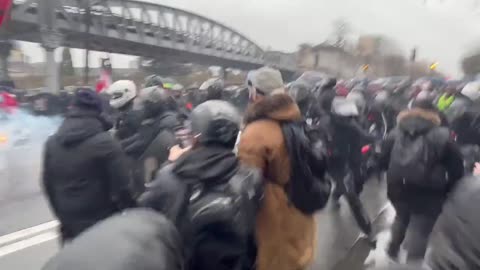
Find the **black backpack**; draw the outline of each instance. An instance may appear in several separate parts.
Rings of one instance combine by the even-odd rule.
[[[322,146],[320,141],[316,142],[311,140],[307,134],[306,130],[306,126],[304,122],[286,122],[282,124],[282,130],[289,157],[291,168],[290,180],[285,189],[290,202],[299,210],[305,214],[310,215],[323,208],[328,201],[331,190],[330,182],[326,181],[324,177],[326,162],[325,157],[321,151]]]
[[[250,269],[254,263],[253,246],[249,241],[253,241],[255,222],[255,218],[263,196],[263,178],[259,170],[248,168],[240,168],[228,183],[212,187],[208,187],[201,185],[189,185],[186,200],[182,223],[184,236],[189,245],[185,252],[187,260],[192,269]]]
[[[410,134],[399,131],[394,143],[392,150],[388,173],[388,178],[389,184],[398,184],[425,187],[431,187],[442,186],[446,183],[431,183],[436,179],[432,179],[432,175],[435,168],[441,160],[441,152],[449,139],[449,134],[448,130],[440,129],[435,129],[423,134]]]

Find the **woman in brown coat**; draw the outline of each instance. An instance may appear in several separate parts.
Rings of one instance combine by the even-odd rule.
[[[299,120],[301,117],[299,109],[293,100],[284,93],[283,82],[279,71],[268,68],[258,69],[248,82],[251,89],[251,97],[254,102],[247,111],[245,118],[246,126],[241,136],[238,154],[241,161],[248,165],[263,169],[265,184],[265,191],[264,202],[257,216],[256,227],[256,235],[258,248],[257,263],[257,270],[299,270],[306,269],[312,261],[314,255],[316,226],[314,216],[306,216],[289,203],[285,188],[290,178],[290,164],[281,128],[279,121]]]

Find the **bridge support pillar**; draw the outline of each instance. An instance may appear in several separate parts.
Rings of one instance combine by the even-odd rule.
[[[10,87],[14,87],[14,84],[12,80],[9,75],[8,66],[8,59],[10,55],[10,52],[12,48],[12,43],[8,40],[4,40],[0,39],[0,85],[8,86]]]
[[[220,73],[220,77],[225,81],[227,80],[228,71],[230,70],[227,70],[228,68],[224,66],[222,66],[221,69]]]
[[[55,50],[60,47],[63,41],[63,35],[58,31],[46,28],[41,29],[42,45],[46,52],[46,68],[47,72],[46,81],[46,85],[47,91],[54,94],[58,94],[60,89],[60,78],[59,73],[58,64],[55,60]]]

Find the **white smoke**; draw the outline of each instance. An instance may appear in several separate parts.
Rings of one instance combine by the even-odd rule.
[[[2,134],[8,138],[9,146],[11,147],[17,144],[40,145],[44,143],[48,137],[56,131],[62,120],[62,117],[58,116],[35,116],[24,110],[19,110],[16,112],[7,116],[7,119],[3,120],[0,126],[0,134]]]
[[[40,186],[41,167],[43,162],[43,150],[44,144],[48,137],[57,130],[62,120],[62,117],[56,116],[52,117],[40,116],[35,116],[23,110],[19,110],[12,114],[7,115],[6,119],[4,118],[0,119],[0,136],[2,140],[0,144],[0,182],[0,201],[6,201],[25,196],[31,196],[31,194],[37,194],[41,191]]]

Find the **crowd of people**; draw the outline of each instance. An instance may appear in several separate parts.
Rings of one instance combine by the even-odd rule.
[[[87,87],[75,90],[72,104],[60,128],[46,141],[43,170],[43,186],[52,210],[60,222],[62,249],[45,265],[44,270],[79,269],[129,270],[133,269],[196,270],[218,269],[223,270],[289,270],[308,269],[315,259],[318,238],[323,232],[317,232],[316,213],[323,210],[329,201],[339,210],[343,196],[358,227],[374,248],[377,236],[360,197],[364,185],[375,174],[382,180],[385,171],[388,198],[396,212],[387,253],[392,263],[384,269],[426,269],[436,270],[477,269],[480,265],[478,250],[480,224],[475,206],[480,200],[480,183],[473,173],[480,143],[480,83],[472,82],[463,87],[425,85],[420,91],[410,84],[371,93],[363,82],[350,87],[350,92],[339,95],[337,89],[341,83],[333,78],[325,77],[313,83],[301,78],[286,85],[279,70],[267,67],[249,72],[246,83],[249,105],[229,98],[220,79],[211,80],[192,96],[167,89],[159,76],[149,76],[141,90],[133,82],[126,80],[116,81],[102,94]],[[413,243],[403,244],[407,230],[414,235]],[[407,264],[403,265],[399,255],[402,248],[407,251]]]

